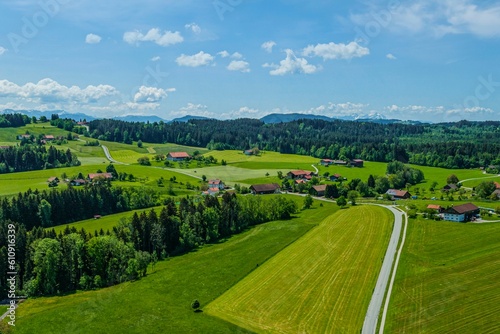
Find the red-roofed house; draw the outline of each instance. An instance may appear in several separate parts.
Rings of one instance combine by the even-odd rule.
[[[280,187],[278,184],[274,183],[272,184],[265,184],[253,185],[249,188],[253,195],[254,194],[261,194],[259,195],[266,194],[270,194],[279,193],[280,191]]]
[[[408,191],[393,189],[389,189],[386,193],[394,199],[408,199],[412,196],[411,195]]]
[[[364,165],[364,161],[360,159],[354,159],[351,161],[351,165],[355,167],[363,167]]]
[[[314,174],[313,172],[309,171],[299,170],[295,170],[297,171],[291,171],[287,174],[288,178],[293,179],[311,179]]]
[[[324,166],[328,166],[334,163],[334,161],[330,159],[322,159],[320,162],[320,164]]]
[[[432,210],[434,210],[438,212],[439,213],[440,213],[444,210],[443,209],[440,205],[435,205],[431,204],[427,206],[427,209]]]
[[[327,185],[317,185],[312,187],[312,191],[313,195],[319,197],[323,197],[325,194]]]
[[[223,190],[225,188],[225,184],[220,180],[218,179],[214,179],[216,180],[210,180],[208,183],[209,188],[215,188],[221,190]]]
[[[191,157],[188,153],[184,152],[170,152],[167,156],[167,160],[172,161],[183,161],[191,158]]]
[[[55,138],[53,135],[45,135],[44,138],[44,140],[48,141],[52,141],[56,139]]]

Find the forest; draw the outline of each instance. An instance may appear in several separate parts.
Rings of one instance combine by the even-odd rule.
[[[10,173],[37,170],[64,167],[79,166],[80,162],[75,154],[68,149],[66,151],[58,150],[53,146],[51,146],[47,149],[45,145],[37,145],[25,144],[27,145],[15,146],[9,146],[4,148],[0,148],[0,174],[5,173]]]
[[[167,199],[159,214],[154,210],[133,215],[130,219],[121,221],[112,231],[89,233],[82,229],[68,228],[58,234],[53,230],[36,227],[28,231],[24,225],[2,216],[0,227],[0,266],[7,268],[8,262],[7,231],[14,228],[16,232],[16,269],[19,279],[18,288],[21,293],[30,296],[43,296],[67,293],[80,289],[94,289],[113,285],[145,276],[149,265],[167,257],[182,254],[204,244],[213,243],[240,232],[251,226],[278,219],[289,219],[297,209],[296,202],[282,197],[265,198],[249,196],[243,197],[225,193],[220,200],[214,197],[208,196],[199,202],[193,198],[181,198],[178,208],[173,199]],[[8,288],[6,271],[1,271],[0,276],[0,298],[5,298]]]
[[[241,150],[257,147],[262,150],[313,156],[318,158],[345,159],[359,158],[370,161],[384,162],[397,161],[419,165],[447,168],[474,168],[500,164],[500,122],[473,122],[463,121],[456,123],[428,124],[380,124],[367,122],[345,121],[302,120],[285,123],[267,124],[255,119],[242,119],[222,121],[216,120],[191,120],[186,123],[177,122],[169,123],[132,123],[110,119],[90,121],[88,135],[96,139],[128,143],[139,140],[152,143],[173,143],[192,146],[205,147],[212,150],[237,149]]]

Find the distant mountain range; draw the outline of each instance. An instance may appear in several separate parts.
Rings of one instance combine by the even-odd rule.
[[[314,119],[328,121],[340,120],[366,122],[370,122],[383,124],[404,123],[417,124],[422,123],[417,121],[403,121],[395,119],[387,119],[381,114],[360,115],[356,114],[345,116],[331,117],[320,115],[293,113],[287,114],[283,113],[273,113],[259,119],[266,124],[283,123],[304,119]],[[57,114],[62,118],[68,118],[77,121],[83,120],[90,121],[100,118],[81,113],[70,113],[63,110],[44,111],[34,110],[19,110],[5,109],[1,114],[21,113],[31,117],[39,118],[44,116],[50,119],[52,114]],[[111,118],[114,119],[129,122],[158,122],[162,121],[167,123],[174,122],[187,122],[190,120],[206,120],[211,119],[206,117],[189,115],[178,118],[167,120],[155,115],[129,115]]]

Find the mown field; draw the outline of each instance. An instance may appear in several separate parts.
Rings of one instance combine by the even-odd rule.
[[[406,242],[397,274],[387,320],[385,333],[500,333],[500,284],[500,224],[461,224],[449,222],[438,222],[420,219],[410,221]]]
[[[361,328],[383,259],[392,229],[393,217],[391,213],[383,208],[364,206],[343,210],[338,214],[328,216],[314,229],[261,266],[208,306],[206,312],[258,333],[357,333]]]
[[[325,203],[322,207],[318,206],[314,209],[301,212],[297,218],[287,221],[272,222],[255,227],[222,243],[208,246],[186,255],[159,262],[154,270],[141,280],[95,291],[83,292],[61,297],[31,299],[22,304],[17,311],[15,333],[47,333],[54,334],[65,333],[162,333],[247,333],[248,331],[205,313],[193,313],[190,304],[195,298],[200,301],[203,308],[277,253],[309,231],[325,216],[329,215],[337,209],[336,205]]]

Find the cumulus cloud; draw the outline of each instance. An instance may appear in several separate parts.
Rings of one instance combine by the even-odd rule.
[[[368,48],[360,46],[357,42],[351,42],[347,45],[342,43],[337,44],[332,42],[327,44],[318,44],[314,46],[312,45],[307,46],[303,51],[303,56],[314,56],[321,57],[325,60],[338,59],[347,59],[358,58],[369,55],[370,52]]]
[[[91,33],[86,36],[86,38],[85,42],[88,44],[96,44],[100,43],[102,39],[99,35],[93,34]]]
[[[390,117],[405,120],[418,119],[437,123],[440,122],[452,122],[466,119],[469,120],[491,120],[498,119],[499,113],[492,109],[480,106],[470,107],[459,105],[451,107],[439,106],[433,106],[411,105],[405,106],[391,105],[384,108],[385,113]]]
[[[235,53],[231,54],[227,51],[225,50],[218,53],[216,54],[223,58],[227,58],[229,57],[233,59],[242,59],[243,57],[243,55],[242,54],[238,52],[233,52]]]
[[[213,117],[216,115],[208,110],[208,106],[202,104],[188,103],[185,107],[181,107],[179,110],[173,111],[170,112],[171,117],[180,117],[189,115],[194,116]]]
[[[160,56],[156,56],[152,58],[151,57],[151,61],[156,62],[162,59],[161,58]]]
[[[266,52],[271,53],[272,53],[273,49],[273,47],[277,45],[274,41],[266,41],[268,42],[264,42],[261,46],[261,48],[265,50]]]
[[[160,28],[152,28],[145,34],[139,31],[132,31],[124,33],[123,40],[129,44],[134,45],[138,45],[142,42],[153,42],[158,45],[165,47],[183,42],[185,40],[178,31],[174,32],[170,31],[161,32]]]
[[[240,60],[233,60],[227,67],[227,69],[231,71],[239,71],[245,73],[251,72],[250,71],[250,65],[248,62]]]
[[[386,58],[392,60],[397,60],[397,56],[396,58],[393,54],[390,53],[386,55]]]
[[[7,49],[1,46],[0,47],[0,56],[4,54],[4,53],[8,51]]]
[[[227,51],[225,50],[218,53],[218,56],[219,54],[222,58],[226,58],[230,56],[230,53]]]
[[[138,103],[145,102],[150,103],[159,102],[165,98],[167,97],[167,93],[164,89],[153,87],[141,86],[138,91],[134,96],[134,102]]]
[[[285,59],[281,61],[279,65],[265,63],[262,67],[269,68],[275,68],[269,72],[272,75],[282,75],[298,73],[311,74],[317,72],[320,68],[314,65],[308,63],[306,59],[302,58],[298,58],[291,49],[285,49],[286,57]]]
[[[202,30],[199,25],[198,25],[195,23],[185,24],[185,28],[191,31],[196,34],[200,34],[202,31]]]
[[[94,103],[103,98],[115,95],[119,93],[114,87],[107,85],[100,85],[96,86],[90,85],[85,88],[81,88],[77,86],[66,87],[51,79],[47,78],[41,80],[37,83],[27,83],[21,86],[7,80],[0,80],[0,97],[20,98],[30,102],[39,102],[43,103],[58,102],[90,103]]]
[[[205,66],[209,65],[214,62],[214,57],[208,53],[206,53],[202,51],[200,51],[200,52],[196,54],[191,56],[183,54],[176,59],[177,64],[180,66],[194,67]]]

